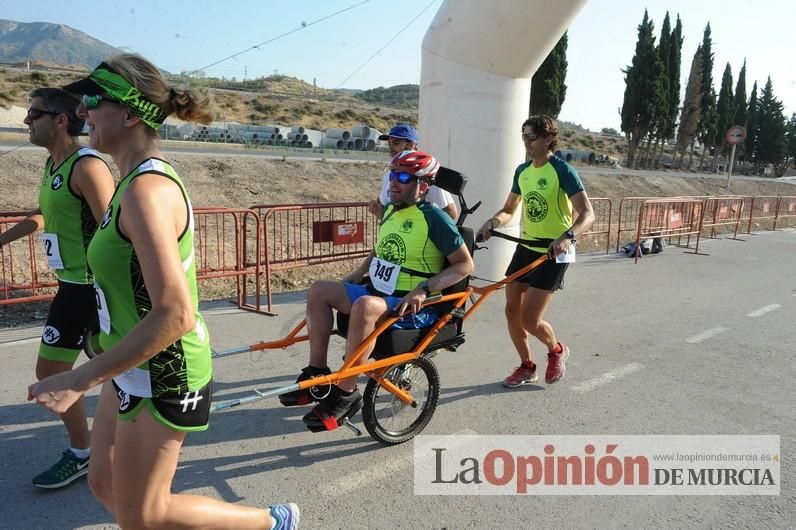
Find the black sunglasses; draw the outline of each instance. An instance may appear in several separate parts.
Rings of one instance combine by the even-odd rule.
[[[543,134],[522,133],[522,137],[523,141],[527,142],[531,142],[535,141],[535,140],[540,137],[545,135]]]
[[[33,108],[29,108],[27,111],[27,117],[34,121],[37,120],[44,115],[51,115],[56,116],[62,113],[56,112],[43,109]]]

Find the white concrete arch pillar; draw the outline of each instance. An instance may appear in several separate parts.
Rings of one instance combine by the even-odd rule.
[[[438,157],[444,165],[460,171],[469,177],[466,194],[469,203],[484,201],[478,211],[468,219],[467,225],[477,228],[501,207],[510,189],[514,168],[524,160],[525,152],[520,138],[521,124],[528,116],[531,77],[587,0],[498,0],[491,2],[480,0],[444,0],[423,40],[419,109],[420,147]],[[476,260],[476,275],[499,280],[507,265],[514,245],[504,240],[491,239],[488,252],[480,251]],[[508,230],[516,233],[518,216]]]

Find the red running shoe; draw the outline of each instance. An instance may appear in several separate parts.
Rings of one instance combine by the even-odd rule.
[[[513,371],[503,382],[503,386],[510,388],[514,388],[529,383],[538,381],[537,367],[534,363],[533,368],[529,368],[524,364],[522,364]]]
[[[559,342],[562,351],[558,353],[548,353],[548,362],[545,376],[545,380],[547,384],[555,383],[565,376],[566,368],[566,361],[570,353],[569,348],[564,344]]]

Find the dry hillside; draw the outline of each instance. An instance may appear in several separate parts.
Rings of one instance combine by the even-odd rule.
[[[237,82],[202,79],[197,80],[173,75],[171,80],[176,84],[205,84],[211,87],[218,113],[218,121],[229,121],[262,125],[277,124],[285,126],[301,125],[310,129],[323,130],[333,127],[349,128],[357,124],[365,124],[383,131],[398,122],[416,124],[418,114],[410,101],[394,102],[392,106],[364,101],[345,91],[335,91],[316,87],[291,77],[275,75],[270,77],[243,82]],[[49,63],[33,63],[30,71],[22,67],[0,67],[0,116],[4,107],[26,108],[26,94],[38,86],[61,86],[87,73],[79,67],[64,68]],[[596,154],[622,159],[626,143],[623,137],[593,133],[572,124],[561,123],[560,149],[590,150]]]

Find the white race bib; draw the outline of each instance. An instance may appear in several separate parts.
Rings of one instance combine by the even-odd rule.
[[[104,293],[100,286],[95,281],[94,286],[96,296],[97,308],[100,329],[106,334],[110,334],[111,330],[111,319],[108,307]]]
[[[559,254],[556,258],[556,263],[576,263],[576,250],[574,244],[570,244],[569,249],[564,253]]]
[[[152,397],[152,392],[150,374],[147,370],[135,367],[120,374],[113,378],[114,382],[125,392],[134,396],[143,397]]]
[[[391,295],[396,289],[397,282],[401,266],[376,257],[373,257],[369,269],[369,276],[371,283],[376,290],[386,295]]]
[[[48,265],[51,269],[61,270],[65,268],[60,254],[57,234],[49,233],[43,233],[42,236],[45,254],[47,259]]]

